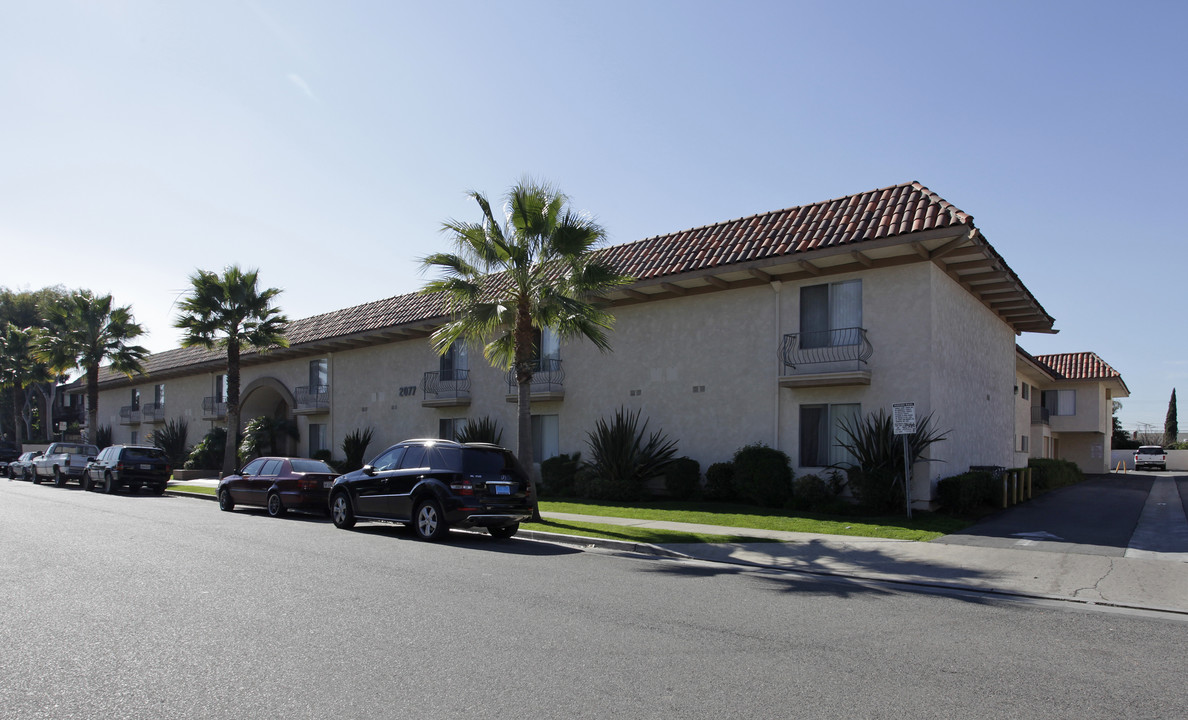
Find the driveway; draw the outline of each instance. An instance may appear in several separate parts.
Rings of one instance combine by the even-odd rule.
[[[1144,557],[1188,562],[1188,502],[1188,478],[1168,472],[1096,475],[1077,485],[1054,491],[986,518],[969,529],[933,541],[949,544],[1121,557]]]

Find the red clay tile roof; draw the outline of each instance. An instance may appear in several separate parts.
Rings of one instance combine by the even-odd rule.
[[[1076,353],[1050,354],[1033,356],[1033,359],[1050,369],[1058,379],[1079,380],[1097,380],[1120,379],[1122,375],[1093,352],[1080,352]]]
[[[890,237],[903,234],[962,225],[973,228],[973,219],[916,181],[841,198],[765,213],[610,247],[600,251],[619,272],[644,280]],[[290,322],[286,332],[291,346],[326,340],[440,318],[446,314],[441,296],[410,293]],[[178,349],[152,355],[144,364],[147,374],[217,362],[226,356],[222,352],[197,349]],[[103,368],[100,382],[123,381],[123,377]],[[250,351],[243,354],[244,359],[257,353]]]
[[[642,280],[732,264],[769,258],[956,225],[973,225],[973,217],[961,211],[919,183],[912,182],[803,206],[755,215],[607,248],[603,251],[619,271]]]

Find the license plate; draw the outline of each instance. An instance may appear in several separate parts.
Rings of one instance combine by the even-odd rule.
[[[510,486],[506,485],[494,485],[495,495],[510,495],[511,491]]]
[[[329,489],[332,485],[333,481],[328,480],[323,482],[323,488],[325,489]]]
[[[154,467],[150,464],[140,464],[138,469],[145,470],[150,470]]]

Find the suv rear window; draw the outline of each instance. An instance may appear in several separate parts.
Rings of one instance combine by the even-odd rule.
[[[153,460],[163,460],[167,459],[163,450],[146,448],[125,448],[123,458],[126,462],[137,462]]]
[[[518,467],[514,457],[510,452],[497,449],[478,448],[468,447],[463,450],[463,471],[468,474],[488,474],[517,473]]]
[[[1164,454],[1164,449],[1159,446],[1141,446],[1138,451],[1139,454]]]

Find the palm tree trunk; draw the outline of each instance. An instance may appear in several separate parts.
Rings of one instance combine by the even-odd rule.
[[[541,522],[538,504],[539,498],[533,454],[531,424],[531,384],[533,376],[533,336],[530,309],[527,302],[521,301],[517,309],[517,319],[515,333],[515,375],[517,382],[517,435],[518,459],[528,474],[532,503],[532,522]]]
[[[236,471],[238,438],[240,419],[239,395],[240,385],[239,350],[238,344],[233,339],[228,341],[227,395],[226,404],[227,434],[221,476],[225,477],[232,474]]]
[[[88,430],[86,442],[97,445],[98,433],[98,397],[99,393],[98,382],[99,366],[95,365],[86,368]]]
[[[23,394],[14,386],[11,390],[12,397],[14,428],[14,440],[19,448],[22,444],[21,420],[22,419],[18,402],[18,397]]]

